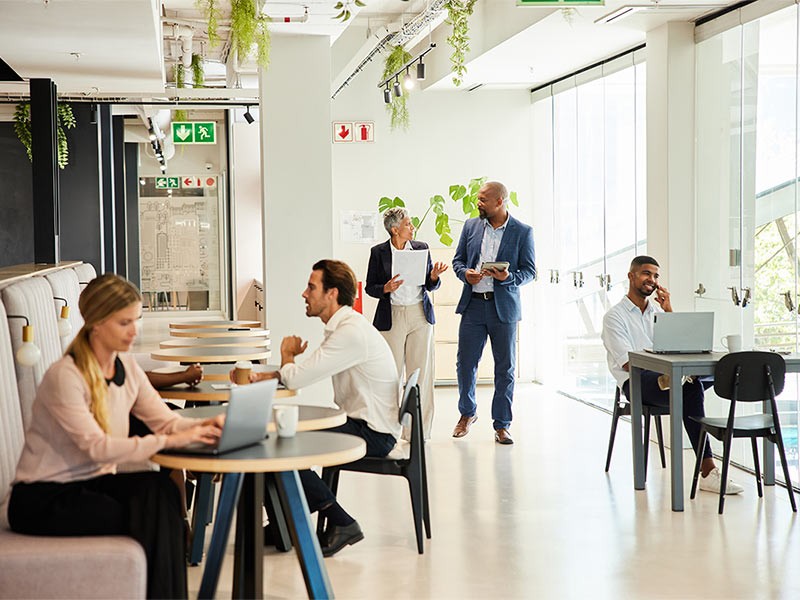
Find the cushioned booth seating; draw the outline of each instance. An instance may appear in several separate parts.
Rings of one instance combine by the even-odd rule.
[[[70,310],[68,319],[72,327],[72,331],[70,335],[60,338],[62,351],[65,350],[83,324],[83,320],[78,307],[78,302],[81,290],[78,275],[74,268],[65,268],[45,275],[45,279],[49,283],[53,293],[56,319],[60,318],[61,310],[64,304],[61,300],[55,300],[56,297],[63,298],[67,301]]]
[[[72,267],[78,278],[81,291],[85,286],[85,285],[97,276],[95,268],[89,263],[83,263]]]
[[[144,598],[146,594],[146,559],[141,546],[131,538],[119,536],[87,537],[51,537],[19,535],[8,530],[6,511],[8,494],[24,441],[23,426],[9,326],[5,309],[0,302],[0,598]],[[39,309],[52,315],[52,297],[46,297]],[[10,323],[16,330],[22,323],[14,318]],[[37,280],[47,286],[43,278],[32,278]]]

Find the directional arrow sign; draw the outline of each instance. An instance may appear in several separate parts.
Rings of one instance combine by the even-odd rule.
[[[156,177],[155,180],[155,185],[156,189],[167,189],[168,187],[168,178],[166,177]]]
[[[353,122],[333,122],[333,139],[334,143],[349,142],[353,142]]]
[[[192,123],[178,122],[172,122],[172,139],[175,144],[180,144],[193,143],[194,140]]]

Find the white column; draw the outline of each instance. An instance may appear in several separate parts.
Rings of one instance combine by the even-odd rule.
[[[695,64],[694,24],[681,22],[671,22],[647,33],[647,239],[648,254],[656,258],[662,267],[662,278],[671,291],[673,307],[677,310],[693,310],[693,301],[695,258],[694,190]]]
[[[312,349],[322,338],[322,326],[319,320],[306,318],[301,294],[305,288],[312,264],[322,258],[332,258],[332,196],[330,118],[330,44],[327,36],[290,37],[274,35],[272,39],[271,65],[260,77],[261,101],[260,105],[263,196],[264,274],[267,326],[272,330],[273,362],[279,362],[279,344],[283,336],[293,334],[309,339]],[[239,213],[239,219],[248,217]]]

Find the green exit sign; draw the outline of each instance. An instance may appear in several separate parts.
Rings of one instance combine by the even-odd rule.
[[[155,185],[156,189],[180,189],[180,177],[175,177],[161,176],[155,178]]]
[[[172,139],[174,144],[216,144],[216,122],[172,122],[171,126],[172,130]]]
[[[604,6],[606,0],[517,0],[517,6],[531,6],[554,7],[559,7],[563,8],[573,6]]]

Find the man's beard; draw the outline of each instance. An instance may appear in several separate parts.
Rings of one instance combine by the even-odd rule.
[[[479,218],[484,220],[487,219],[487,213],[484,211],[479,209]]]

